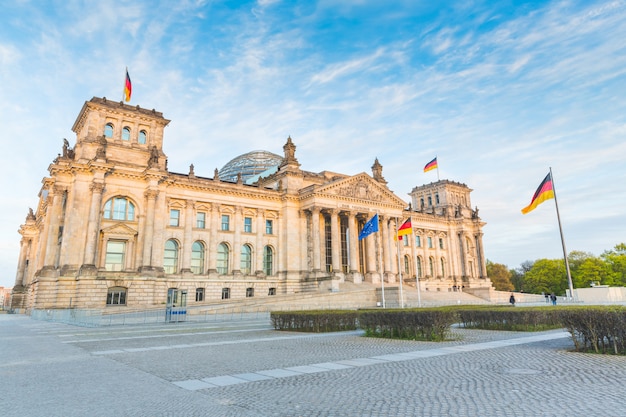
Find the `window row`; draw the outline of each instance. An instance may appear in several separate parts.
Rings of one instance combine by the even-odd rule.
[[[434,249],[435,241],[433,237],[428,236],[427,238],[426,236],[426,247],[430,249]],[[419,248],[423,246],[422,237],[419,235],[415,235],[415,246]],[[444,240],[443,238],[437,238],[437,242],[439,249],[445,249]],[[409,246],[409,239],[403,239],[403,242],[404,246]]]
[[[181,227],[181,211],[178,209],[170,209],[169,226],[176,227]],[[197,212],[196,215],[195,228],[202,229],[206,228],[206,212]],[[220,230],[225,231],[231,231],[231,226],[230,215],[222,214],[220,222]],[[253,233],[253,217],[244,217],[243,222],[243,233]],[[273,234],[273,220],[267,219],[265,221],[265,234],[269,235]]]
[[[103,217],[106,219],[131,221],[135,221],[135,206],[131,200],[125,197],[119,196],[108,199],[104,206]],[[181,211],[178,209],[171,209],[169,215],[169,226],[176,227],[181,226]],[[207,226],[206,219],[208,213],[200,211],[196,213],[195,227],[199,229],[205,229]],[[221,216],[220,230],[225,231],[231,231],[231,226],[230,215],[225,214]],[[242,229],[244,233],[253,233],[253,217],[244,217],[243,222]],[[272,219],[265,219],[265,234],[272,235],[274,231],[274,225]]]
[[[124,287],[110,287],[107,292],[106,305],[111,306],[119,305],[122,306],[126,305],[128,288]],[[195,297],[195,302],[201,302],[205,301],[205,288],[196,288]],[[223,287],[221,293],[221,299],[231,299],[231,289],[227,287]],[[255,287],[248,287],[245,294],[246,298],[254,297],[255,293]],[[268,296],[273,296],[277,294],[275,286],[268,289]],[[185,300],[182,304],[186,304]]]
[[[105,266],[106,271],[120,271],[124,270],[127,242],[122,240],[109,240],[106,245]],[[171,239],[165,242],[163,261],[164,272],[168,274],[176,274],[180,269],[180,244],[175,240]],[[200,241],[192,243],[190,267],[193,274],[203,274],[206,269],[206,245]],[[227,243],[221,242],[217,248],[217,263],[216,267],[219,274],[225,275],[232,272],[231,249]],[[242,274],[250,276],[253,272],[252,268],[255,255],[251,244],[244,244],[240,249],[240,262],[239,269]],[[269,246],[264,246],[262,256],[262,270],[265,275],[274,275],[274,249]]]
[[[113,138],[115,129],[113,123],[106,123],[104,130],[104,136],[107,138]],[[122,128],[121,135],[121,139],[124,141],[131,141],[131,129],[126,126]],[[137,137],[137,143],[142,144],[147,144],[147,132],[144,130],[140,130]]]
[[[439,266],[434,257],[428,257],[428,264],[427,275],[431,277],[440,276],[445,277],[446,273],[446,263],[445,258],[441,257],[439,260]],[[418,256],[416,259],[415,270],[415,275],[419,278],[424,278],[424,270],[425,266],[422,257]],[[412,273],[411,257],[408,255],[403,256],[403,273],[407,275],[411,275]]]

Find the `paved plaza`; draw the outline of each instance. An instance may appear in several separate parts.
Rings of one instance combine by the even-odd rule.
[[[34,320],[25,315],[0,315],[0,415],[9,417],[52,416],[218,416],[265,417],[330,416],[334,417],[393,416],[626,416],[626,357],[574,353],[569,334],[561,330],[532,333],[453,329],[454,340],[441,343],[404,341],[366,338],[359,331],[327,334],[307,334],[272,330],[268,317],[220,322],[159,324],[87,328]]]

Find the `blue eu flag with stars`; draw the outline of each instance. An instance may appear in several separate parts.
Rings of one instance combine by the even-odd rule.
[[[371,219],[367,221],[359,235],[358,238],[360,240],[366,237],[371,234],[379,231],[378,220],[378,214],[375,214]]]

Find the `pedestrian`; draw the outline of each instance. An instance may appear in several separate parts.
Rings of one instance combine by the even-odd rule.
[[[512,306],[516,305],[515,304],[515,298],[513,292],[510,296],[509,301]]]
[[[557,303],[557,298],[555,294],[553,292],[550,296],[551,302],[552,300],[552,305],[556,305]]]
[[[545,293],[545,298],[546,304],[549,304],[550,302],[550,298],[549,294]]]

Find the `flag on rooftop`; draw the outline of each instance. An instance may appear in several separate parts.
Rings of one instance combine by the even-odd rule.
[[[553,185],[551,173],[548,174],[541,183],[533,196],[530,204],[526,207],[521,210],[524,215],[535,209],[538,205],[547,200],[555,198],[554,190]]]
[[[437,159],[437,157],[436,156],[433,160],[426,164],[424,168],[424,172],[427,172],[435,169],[438,168]]]
[[[124,96],[125,102],[129,102],[131,98],[132,92],[132,85],[127,68],[126,69],[126,73],[124,91]]]
[[[360,240],[366,237],[371,234],[379,231],[378,220],[378,214],[375,214],[371,219],[366,222],[363,228],[358,237],[359,241]]]

